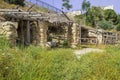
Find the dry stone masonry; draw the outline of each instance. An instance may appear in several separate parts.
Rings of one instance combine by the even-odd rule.
[[[58,43],[62,42],[67,41],[69,47],[71,47],[75,48],[80,43],[82,44],[83,42],[90,43],[97,43],[101,44],[112,43],[116,43],[114,42],[118,39],[116,35],[117,35],[116,33],[114,34],[111,32],[101,32],[99,31],[98,35],[95,29],[92,30],[92,31],[88,28],[84,27],[83,28],[81,24],[81,26],[76,23],[73,22],[69,19],[65,17],[66,16],[62,14],[50,13],[34,12],[30,12],[22,11],[14,9],[8,10],[4,9],[0,9],[0,14],[4,14],[5,16],[5,20],[7,21],[0,21],[0,34],[5,36],[9,42],[11,46],[11,47],[16,46],[16,45],[18,42],[24,45],[30,45],[32,44],[36,46],[40,46],[44,48],[48,46],[46,45],[48,41],[49,37],[53,38],[51,41],[58,41]],[[53,29],[56,29],[50,31],[54,31],[50,33],[49,34],[50,27],[54,27]],[[56,30],[57,34],[53,32]],[[99,41],[94,41],[97,40]],[[51,36],[52,33],[52,37]]]
[[[16,46],[16,40],[18,36],[17,33],[17,28],[18,24],[15,22],[0,22],[0,33],[1,35],[5,35],[6,38],[9,42],[11,47]]]
[[[71,47],[76,48],[74,47],[78,47],[76,46],[81,42],[79,41],[80,37],[80,32],[79,34],[80,30],[80,26],[79,28],[78,24],[74,23],[72,27],[72,43]]]

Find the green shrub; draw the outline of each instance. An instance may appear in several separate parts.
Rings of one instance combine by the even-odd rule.
[[[110,30],[114,28],[113,26],[115,25],[111,24],[113,23],[108,21],[102,20],[104,21],[99,21],[97,24],[99,27],[105,30]]]
[[[120,24],[118,24],[116,28],[117,31],[120,31]]]

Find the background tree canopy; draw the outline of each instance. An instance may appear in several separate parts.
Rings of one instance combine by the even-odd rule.
[[[89,1],[83,0],[82,5],[82,11],[87,11],[90,6],[91,5]]]
[[[120,15],[116,14],[116,12],[114,10],[110,9],[104,10],[100,7],[99,7],[91,6],[93,7],[89,7],[86,13],[79,15],[78,15],[74,17],[76,21],[77,22],[81,24],[81,23],[85,18],[85,25],[87,25],[93,27],[94,27],[94,28],[99,26],[99,28],[106,30],[110,30],[114,28],[115,29],[118,31],[120,31]],[[83,0],[85,1],[87,0]]]
[[[113,24],[117,24],[117,15],[115,11],[110,9],[104,11],[104,16],[105,20],[113,22]]]
[[[85,12],[86,16],[86,24],[93,27],[96,27],[96,23],[99,21],[103,20],[103,10],[99,7],[91,7],[91,9],[90,7],[86,13]]]
[[[116,28],[117,31],[120,31],[120,24],[118,24]]]
[[[26,0],[3,0],[8,3],[13,4],[24,6],[24,1]]]
[[[100,20],[97,24],[98,27],[105,30],[110,30],[114,28],[115,27],[112,22],[107,21],[103,20],[101,22]]]
[[[68,10],[69,10],[73,7],[71,6],[73,5],[69,4],[70,0],[62,0],[63,4],[61,5]]]

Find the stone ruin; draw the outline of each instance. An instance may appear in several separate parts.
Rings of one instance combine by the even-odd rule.
[[[98,44],[98,42],[101,44],[106,44],[106,39],[108,43],[114,42],[114,44],[117,39],[115,38],[117,37],[116,35],[112,35],[112,33],[107,32],[110,34],[104,35],[105,36],[107,36],[107,38],[103,37],[103,36],[103,32],[98,35],[96,35],[96,30],[91,30],[88,28],[81,26],[76,23],[75,23],[70,20],[63,14],[50,13],[32,12],[27,12],[14,9],[10,10],[2,9],[1,11],[0,9],[0,14],[4,14],[5,17],[0,17],[1,21],[0,22],[0,34],[5,35],[7,39],[11,45],[11,47],[15,46],[18,44],[27,45],[31,45],[40,46],[44,48],[49,46],[50,48],[51,46],[58,47],[65,47],[62,45],[68,46],[66,47],[71,47],[75,48],[76,46],[80,44],[91,43]],[[111,37],[112,36],[114,37]],[[111,40],[113,41],[110,41]]]
[[[54,46],[58,45],[58,46],[65,43],[63,42],[66,41],[67,41],[68,45],[67,43],[67,46],[77,47],[75,46],[78,45],[79,41],[79,32],[77,28],[79,28],[75,25],[77,24],[73,24],[73,26],[61,25],[55,25],[48,23],[43,22],[39,22],[39,25],[38,23],[33,21],[29,23],[29,24],[30,28],[30,30],[26,30],[28,29],[26,25],[28,24],[28,22],[26,21],[22,21],[14,22],[7,21],[3,22],[0,22],[0,33],[1,35],[5,35],[5,36],[9,42],[11,46],[12,47],[16,46],[18,44],[28,45],[30,44],[32,45],[45,47],[50,46],[49,44],[50,42],[59,43]],[[24,26],[21,26],[22,25]]]
[[[80,40],[81,44],[104,44],[102,45],[111,44],[116,44],[119,39],[118,37],[119,37],[118,33],[116,32],[104,31],[106,30],[98,29],[91,28],[89,27],[81,26],[81,39],[80,37],[81,42]]]
[[[1,34],[5,35],[7,39],[11,45],[12,46],[16,46],[18,44],[27,45],[31,45],[40,46],[44,48],[44,47],[51,46],[52,43],[54,46],[63,47],[63,45],[64,45],[68,47],[76,47],[78,45],[79,41],[79,25],[76,24],[66,18],[65,17],[63,14],[48,13],[32,12],[27,12],[16,10],[6,10],[2,9],[0,12],[2,15],[3,13],[5,17],[2,17],[5,19],[0,21],[0,34]]]
[[[0,35],[4,35],[9,42],[11,47],[15,46],[16,44],[16,40],[18,36],[17,33],[18,24],[15,22],[11,22],[8,21],[4,22],[0,22]]]

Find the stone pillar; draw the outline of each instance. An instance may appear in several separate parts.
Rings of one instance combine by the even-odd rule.
[[[72,43],[71,47],[75,48],[76,46],[77,48],[77,44],[78,45],[80,41],[79,40],[80,37],[79,32],[79,27],[75,22],[72,27]]]
[[[64,36],[65,40],[67,40],[68,32],[68,26],[64,26],[65,32]]]
[[[39,26],[40,30],[40,34],[39,32],[40,38],[40,45],[43,49],[44,48],[46,47],[47,39],[47,34],[48,26],[46,22],[44,22],[38,21]]]
[[[5,35],[5,36],[9,43],[11,47],[17,46],[16,45],[16,40],[18,36],[17,33],[18,24],[15,22],[2,22],[1,25],[2,23],[1,27],[2,25],[2,33],[1,34]]]
[[[97,41],[96,39],[97,44],[103,44],[103,39],[104,41],[103,37],[102,32],[98,32],[98,30],[96,36],[97,34]]]

